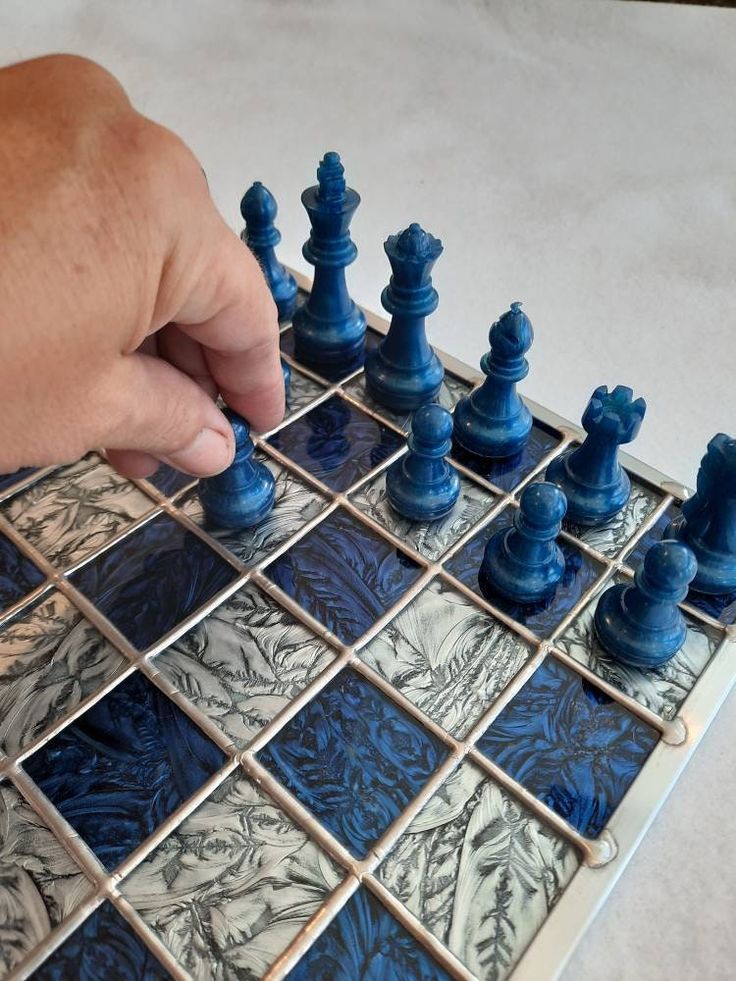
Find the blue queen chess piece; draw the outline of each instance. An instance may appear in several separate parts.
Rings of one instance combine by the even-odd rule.
[[[242,417],[229,408],[223,411],[232,426],[236,447],[234,461],[225,471],[213,477],[201,479],[199,483],[199,496],[207,522],[216,527],[236,529],[254,526],[264,519],[273,507],[275,496],[275,484],[273,476],[265,465],[253,459],[254,449],[248,425]]]
[[[410,411],[437,398],[444,376],[444,368],[427,340],[424,319],[435,310],[438,304],[438,295],[432,284],[431,271],[443,248],[440,240],[423,230],[419,224],[413,223],[405,230],[388,238],[383,246],[391,264],[392,276],[381,297],[382,306],[393,316],[386,338],[366,357],[365,378],[368,394],[378,403],[396,411]]]
[[[246,225],[240,237],[249,248],[259,262],[277,308],[279,320],[284,321],[290,320],[295,310],[298,289],[295,279],[276,258],[275,247],[281,240],[281,236],[274,224],[277,212],[277,204],[271,192],[260,182],[256,181],[248,190],[241,200],[240,209]]]
[[[460,491],[460,480],[456,470],[444,458],[451,448],[452,418],[449,412],[435,402],[416,409],[412,417],[409,441],[409,451],[389,468],[386,483],[388,500],[395,511],[408,519],[418,521],[435,521],[447,515],[457,502]]]
[[[634,584],[617,584],[608,588],[600,597],[594,617],[595,631],[602,646],[615,659],[627,665],[642,669],[654,668],[666,662],[678,652],[686,639],[687,625],[677,604],[687,595],[688,585],[696,574],[697,564],[692,551],[683,543],[673,540],[664,540],[651,546],[637,572]]]
[[[532,426],[532,415],[516,390],[516,384],[528,375],[529,367],[525,355],[531,346],[534,335],[531,323],[521,309],[521,303],[517,301],[491,327],[489,333],[490,350],[482,357],[481,366],[486,378],[482,386],[458,401],[454,417],[454,438],[462,448],[480,457],[501,459],[514,456],[522,449],[529,436]]]
[[[665,533],[666,537],[675,537],[689,545],[697,558],[698,570],[691,587],[698,592],[717,595],[729,593],[736,588],[736,440],[720,432],[709,443],[698,472],[696,494],[682,504],[682,513],[670,523]]]
[[[633,389],[618,384],[610,394],[606,386],[601,386],[594,391],[582,418],[583,427],[588,435],[582,444],[553,460],[547,468],[545,477],[562,488],[568,499],[568,520],[584,526],[597,526],[611,519],[623,508],[630,496],[630,479],[618,461],[618,446],[633,441],[639,430],[646,411],[646,402],[641,398],[633,399]]]
[[[297,310],[293,320],[295,351],[297,359],[318,369],[344,367],[347,373],[352,366],[359,367],[363,357],[366,326],[365,316],[348,295],[344,269],[357,257],[357,248],[350,238],[349,225],[360,200],[358,193],[346,185],[343,166],[337,152],[326,152],[317,170],[318,184],[304,190],[301,199],[311,221],[311,234],[302,251],[305,259],[315,267],[313,286],[306,303]]]
[[[496,532],[487,543],[479,574],[480,590],[492,601],[494,592],[519,604],[532,604],[544,599],[553,593],[564,572],[566,559],[556,541],[566,509],[565,495],[555,484],[539,482],[528,485],[521,494],[519,507],[514,517],[513,526]]]

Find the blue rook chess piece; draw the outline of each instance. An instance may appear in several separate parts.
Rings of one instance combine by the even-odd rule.
[[[600,597],[594,617],[595,631],[602,646],[615,659],[627,665],[642,669],[653,668],[671,659],[682,646],[687,634],[686,622],[677,604],[687,595],[688,585],[696,574],[697,564],[692,551],[683,543],[673,540],[664,540],[651,546],[637,572],[634,584],[619,584],[609,587]]]
[[[445,516],[451,511],[458,499],[460,491],[460,480],[456,470],[444,458],[451,448],[452,418],[449,412],[438,404],[432,403],[417,409],[412,416],[408,452],[390,467],[387,474],[387,496],[390,504],[397,513],[411,520],[422,521],[435,521]]]
[[[618,461],[618,446],[633,441],[640,428],[646,411],[646,402],[641,398],[633,399],[633,389],[618,384],[610,394],[606,386],[601,386],[595,390],[582,417],[582,423],[587,435],[583,443],[552,461],[546,471],[545,477],[562,488],[568,500],[568,520],[584,526],[597,526],[611,519],[623,508],[630,496],[630,479]]]
[[[383,245],[391,265],[392,276],[381,297],[382,306],[393,316],[386,338],[366,357],[365,378],[367,391],[376,402],[396,411],[410,411],[436,399],[444,377],[444,368],[427,340],[425,320],[438,306],[438,295],[432,284],[431,271],[443,248],[440,240],[423,230],[419,224],[414,223],[400,233],[390,236]]]
[[[706,455],[702,459],[697,478],[696,495],[683,503],[681,515],[671,522],[665,533],[667,537],[678,538],[690,546],[698,562],[698,572],[691,585],[694,590],[709,594],[726,594],[736,589],[736,440],[720,432],[708,444]]]
[[[532,415],[515,389],[518,382],[527,376],[529,367],[525,356],[532,344],[534,335],[531,323],[521,309],[521,303],[517,301],[491,327],[489,333],[490,350],[481,359],[481,368],[486,377],[482,386],[458,401],[454,417],[454,438],[459,445],[477,456],[502,459],[516,455],[523,447],[532,429]]]
[[[271,192],[260,182],[256,181],[248,190],[241,200],[240,209],[246,225],[240,237],[249,248],[259,262],[277,308],[279,320],[284,321],[290,320],[295,310],[298,289],[295,279],[276,258],[275,247],[281,240],[281,236],[274,224],[277,212],[277,204]]]
[[[266,517],[273,506],[275,495],[275,484],[273,476],[265,465],[253,459],[254,449],[248,425],[242,417],[229,408],[223,411],[232,426],[236,447],[234,461],[225,471],[213,477],[201,479],[199,483],[199,497],[207,520],[211,525],[221,528],[237,529],[256,525]]]
[[[308,300],[296,311],[293,321],[296,358],[318,369],[342,367],[349,371],[352,366],[359,367],[363,357],[366,326],[365,316],[348,295],[344,269],[357,257],[357,248],[350,238],[349,225],[360,200],[358,193],[346,186],[343,166],[337,152],[326,153],[317,170],[318,184],[305,190],[300,197],[311,221],[311,234],[302,251],[305,259],[315,267],[314,280]]]
[[[479,582],[482,592],[492,601],[494,592],[519,604],[531,604],[544,599],[553,593],[564,572],[566,559],[556,541],[566,509],[565,495],[555,484],[539,482],[528,485],[521,494],[519,507],[514,517],[513,526],[496,532],[487,543],[479,574]]]

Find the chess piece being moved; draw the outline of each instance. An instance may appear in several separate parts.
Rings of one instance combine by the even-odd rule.
[[[446,516],[453,508],[458,499],[460,491],[460,481],[456,470],[444,458],[451,448],[452,418],[449,412],[437,404],[433,403],[418,408],[412,416],[409,451],[389,468],[387,475],[387,495],[390,505],[401,515],[415,521],[434,521]]]
[[[295,310],[298,289],[295,279],[276,258],[275,247],[281,240],[281,236],[274,224],[277,212],[277,204],[272,194],[262,183],[257,181],[250,187],[241,200],[240,208],[245,224],[241,237],[259,262],[277,308],[279,320],[284,321],[290,320]]]
[[[651,546],[636,574],[635,583],[630,585],[618,584],[610,587],[600,596],[594,619],[596,633],[601,644],[613,658],[627,665],[642,669],[653,668],[666,662],[678,652],[686,639],[687,625],[677,604],[687,595],[689,584],[696,574],[697,564],[692,551],[683,543],[673,540],[665,540]]]
[[[347,186],[340,157],[336,152],[327,152],[317,170],[318,184],[304,190],[301,199],[311,221],[311,234],[302,251],[305,259],[315,267],[313,286],[307,300],[296,312],[293,319],[295,350],[297,359],[320,370],[359,367],[363,357],[366,326],[365,316],[348,295],[344,269],[357,257],[357,248],[350,238],[349,225],[360,200],[358,193]]]
[[[565,495],[555,484],[539,482],[528,485],[521,494],[519,507],[514,516],[513,526],[496,532],[487,543],[479,575],[479,582],[482,592],[492,601],[494,592],[519,604],[530,604],[543,600],[553,593],[564,573],[566,559],[556,541],[566,509]]]
[[[634,400],[632,389],[618,384],[610,394],[606,385],[595,389],[581,420],[587,436],[580,446],[553,460],[547,468],[545,477],[562,488],[568,500],[567,519],[582,526],[595,526],[603,524],[615,516],[628,501],[631,489],[629,477],[618,461],[618,447],[633,440],[639,431],[646,411],[646,402],[641,397]]]
[[[274,477],[265,465],[253,459],[254,449],[247,423],[231,409],[225,409],[224,413],[232,426],[236,447],[233,463],[223,472],[215,476],[201,479],[199,483],[199,496],[207,521],[215,527],[237,529],[256,525],[266,517],[273,506],[275,495]]]
[[[726,594],[736,589],[736,440],[720,432],[710,442],[698,472],[696,494],[682,505],[682,513],[669,526],[665,534],[682,540],[693,550],[698,564],[697,574],[691,585],[694,590],[710,594]]]
[[[383,341],[366,357],[365,372],[366,387],[370,396],[378,403],[396,411],[410,411],[437,398],[444,375],[444,368],[427,340],[425,320],[438,306],[438,295],[432,284],[431,274],[433,266],[443,250],[440,240],[423,230],[419,224],[414,223],[400,233],[389,237],[383,245],[392,267],[392,276],[381,297],[382,306],[392,315],[389,331]]]
[[[517,301],[492,326],[489,332],[490,350],[481,359],[481,368],[487,378],[481,387],[459,401],[454,414],[454,438],[462,448],[478,456],[501,459],[514,456],[522,449],[529,436],[532,426],[532,415],[516,390],[517,383],[528,375],[529,366],[525,356],[532,344],[534,335],[531,323],[521,309],[521,303]]]

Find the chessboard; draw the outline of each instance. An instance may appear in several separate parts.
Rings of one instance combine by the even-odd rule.
[[[624,667],[602,651],[592,627],[596,601],[607,584],[628,581],[688,494],[686,489],[624,454],[632,491],[624,510],[601,528],[563,528],[564,577],[551,599],[527,607],[486,599],[478,585],[478,567],[490,535],[511,523],[522,488],[540,478],[550,461],[583,438],[582,430],[528,400],[535,422],[521,455],[501,463],[452,454],[461,479],[460,501],[448,517],[428,524],[399,518],[386,501],[386,469],[406,451],[408,417],[379,407],[367,394],[362,369],[326,378],[298,362],[288,322],[281,333],[282,354],[291,369],[286,417],[275,430],[256,437],[256,455],[275,476],[276,505],[255,528],[227,532],[207,527],[193,478],[163,467],[150,480],[126,481],[96,452],[69,466],[0,477],[0,975],[16,978],[261,978],[539,979],[555,975],[616,881],[734,682],[736,595],[684,602],[688,639],[674,659],[653,671]],[[450,411],[483,377],[441,354],[446,373],[439,400]],[[388,324],[367,312],[369,349],[384,336]]]

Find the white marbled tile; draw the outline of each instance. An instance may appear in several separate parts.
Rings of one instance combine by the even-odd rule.
[[[362,373],[342,387],[345,391],[362,402],[366,406],[405,432],[409,431],[412,412],[395,411],[379,404],[369,396],[366,390],[365,375]],[[439,394],[436,401],[451,412],[461,397],[469,393],[473,386],[446,372]]]

